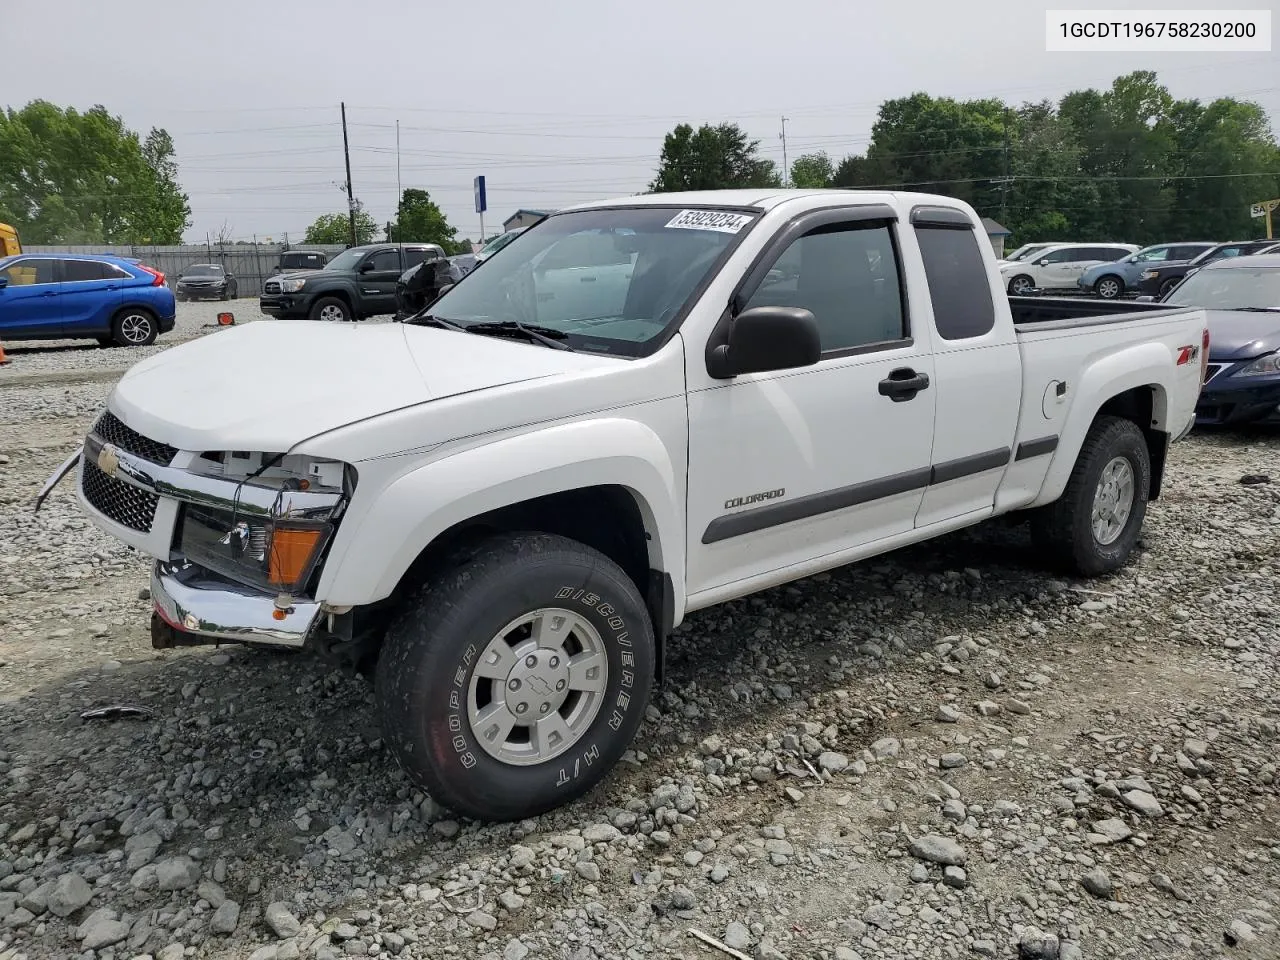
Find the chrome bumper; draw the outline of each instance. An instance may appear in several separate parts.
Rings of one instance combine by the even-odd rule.
[[[320,614],[320,603],[312,601],[292,600],[283,611],[276,603],[276,598],[210,576],[196,566],[180,567],[158,561],[153,568],[151,578],[151,594],[156,613],[175,630],[225,642],[262,643],[302,647]]]

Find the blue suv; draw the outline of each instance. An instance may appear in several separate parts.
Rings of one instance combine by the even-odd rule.
[[[175,299],[161,272],[130,259],[103,255],[46,254],[29,253],[0,258],[0,343],[11,340],[97,339],[102,345],[145,346],[154,342],[158,334],[171,331],[175,323]]]
[[[1114,299],[1128,292],[1138,292],[1142,273],[1154,266],[1166,266],[1191,260],[1215,244],[1209,242],[1186,242],[1160,244],[1146,247],[1123,259],[1090,267],[1079,278],[1077,282],[1082,291],[1090,291],[1104,299]]]

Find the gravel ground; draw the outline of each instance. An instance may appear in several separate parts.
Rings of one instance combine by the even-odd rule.
[[[696,614],[672,644],[669,687],[654,697],[634,750],[602,787],[569,808],[515,825],[460,823],[408,784],[382,745],[367,683],[300,655],[234,648],[154,652],[148,644],[145,563],[83,521],[67,484],[32,518],[30,498],[87,427],[111,385],[105,381],[6,382],[0,371],[0,800],[0,960],[350,957],[587,958],[1019,958],[1115,960],[1280,956],[1279,704],[1273,696],[1280,664],[1276,579],[1280,564],[1280,481],[1243,484],[1245,475],[1275,473],[1280,431],[1193,435],[1172,454],[1165,497],[1152,508],[1139,558],[1119,576],[1085,583],[1060,580],[1038,568],[1022,530],[992,525]],[[17,348],[14,367],[73,373],[121,351]],[[145,715],[81,720],[86,708],[137,705]],[[197,335],[206,306],[182,305],[181,330]]]

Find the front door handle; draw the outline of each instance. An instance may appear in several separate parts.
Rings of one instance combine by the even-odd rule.
[[[893,370],[886,379],[881,380],[878,385],[879,394],[890,398],[892,402],[904,402],[910,400],[920,391],[928,388],[930,383],[928,375],[923,373],[918,373],[912,369],[904,367]]]

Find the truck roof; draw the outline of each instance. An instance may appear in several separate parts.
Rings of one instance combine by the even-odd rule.
[[[828,196],[847,199],[852,198],[870,203],[883,203],[905,199],[933,205],[962,208],[968,205],[952,197],[922,193],[843,189],[758,188],[692,191],[637,195],[591,201],[562,208],[558,213],[605,207],[658,205],[667,206],[714,206],[752,208],[767,211],[789,201],[802,198]]]

